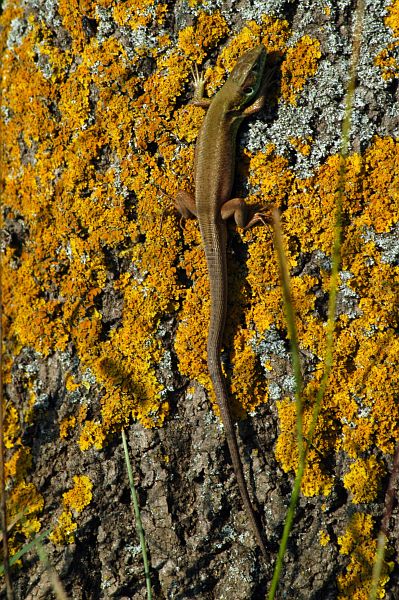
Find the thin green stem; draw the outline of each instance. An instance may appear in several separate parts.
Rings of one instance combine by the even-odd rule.
[[[144,532],[141,519],[140,510],[137,495],[134,483],[133,475],[124,428],[122,430],[122,439],[126,464],[130,487],[136,522],[136,526],[139,537],[143,561],[146,584],[147,592],[147,599],[152,600],[152,595],[149,562],[148,562],[146,546]]]
[[[396,489],[397,489],[397,482],[399,475],[399,443],[398,443],[395,450],[393,465],[386,493],[384,513],[381,524],[381,529],[378,537],[375,561],[373,566],[371,590],[370,589],[369,600],[377,600],[379,582],[385,557],[385,549],[388,542],[388,537],[389,521],[392,515]]]
[[[295,319],[289,284],[289,275],[285,258],[281,258],[280,253],[284,254],[283,247],[279,218],[274,215],[274,236],[279,263],[287,322],[291,343],[291,349],[296,388],[298,444],[298,467],[291,496],[272,580],[267,600],[274,600],[280,577],[284,557],[299,497],[303,475],[305,471],[308,452],[312,444],[317,422],[333,364],[334,350],[335,319],[339,282],[339,273],[341,261],[342,221],[342,209],[345,190],[346,167],[349,145],[349,138],[353,107],[353,100],[356,87],[356,79],[357,67],[359,61],[364,10],[364,0],[358,0],[356,11],[356,22],[354,34],[350,73],[345,102],[345,110],[342,128],[342,136],[334,228],[334,239],[332,251],[332,263],[330,283],[324,369],[312,414],[312,420],[306,438],[306,447],[303,443],[302,420],[302,409],[300,399],[302,391],[302,380],[300,373],[299,353],[295,325]]]
[[[300,492],[301,483],[305,467],[305,455],[303,439],[303,407],[302,398],[303,382],[301,370],[299,346],[297,332],[295,311],[292,297],[289,271],[284,246],[279,211],[275,209],[272,216],[274,241],[279,265],[280,277],[283,294],[283,301],[287,324],[295,384],[296,414],[298,457],[298,469],[284,526],[283,534],[281,540],[268,598],[273,599],[277,589],[289,536],[295,514],[295,510]]]
[[[278,259],[280,273],[280,277],[283,294],[283,302],[286,315],[288,334],[290,341],[290,346],[295,386],[296,411],[297,425],[298,452],[300,458],[303,453],[303,431],[302,416],[303,410],[301,398],[303,385],[300,361],[300,356],[297,332],[295,311],[292,296],[289,271],[284,246],[279,212],[276,208],[273,212],[273,225],[274,243]]]
[[[352,119],[353,107],[353,102],[356,86],[357,69],[360,53],[364,11],[364,0],[358,0],[356,11],[356,23],[354,33],[350,72],[345,102],[345,110],[342,128],[342,136],[338,182],[338,189],[336,197],[336,209],[334,227],[334,239],[332,253],[332,265],[330,283],[328,311],[326,334],[326,346],[324,362],[324,371],[317,394],[310,427],[307,435],[308,443],[307,449],[311,446],[319,414],[333,364],[335,326],[336,322],[335,318],[339,285],[339,273],[341,262],[342,224],[342,208],[345,191],[346,165],[349,149],[350,128]]]
[[[39,535],[28,543],[26,544],[17,552],[11,557],[9,563],[11,567],[14,564],[23,556],[31,550],[35,546],[37,542],[39,542],[49,535],[51,530],[46,530]],[[0,564],[0,575],[4,574],[4,564]]]
[[[2,259],[2,253],[0,248],[0,505],[2,536],[3,555],[4,563],[4,573],[7,596],[7,600],[13,600],[14,596],[11,579],[9,560],[8,534],[6,496],[5,475],[5,458],[4,435],[4,408],[3,385],[3,317],[2,272],[3,268]]]

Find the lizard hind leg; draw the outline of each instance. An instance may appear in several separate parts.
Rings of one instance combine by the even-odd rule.
[[[243,198],[233,198],[224,203],[221,208],[221,216],[223,220],[229,219],[230,217],[234,217],[236,225],[246,230],[259,223],[266,225],[271,223],[270,213],[264,212],[257,212],[248,218],[249,209]]]
[[[223,220],[226,220],[234,216],[234,220],[237,226],[243,228],[246,226],[248,218],[248,208],[246,204],[244,199],[236,197],[238,198],[233,198],[225,202],[221,207],[221,216]]]
[[[184,190],[178,190],[175,199],[175,207],[184,219],[197,218],[197,213],[195,204],[195,200],[193,196]]]

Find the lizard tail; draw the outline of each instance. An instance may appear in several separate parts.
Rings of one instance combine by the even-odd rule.
[[[207,352],[209,372],[220,411],[235,475],[244,507],[246,511],[252,530],[264,558],[268,558],[265,545],[258,525],[256,515],[250,499],[241,461],[234,425],[230,412],[226,384],[221,365],[220,354],[225,323],[227,302],[226,259],[225,252],[207,253],[208,271],[213,274],[210,278],[210,288],[211,305]]]
[[[214,390],[218,403],[224,428],[229,450],[235,475],[244,507],[246,512],[254,535],[264,558],[268,558],[267,552],[265,547],[252,503],[250,499],[247,486],[244,475],[242,462],[240,456],[233,420],[228,409],[226,410],[228,399],[224,377],[221,368],[220,357],[212,356],[208,354],[208,366]]]

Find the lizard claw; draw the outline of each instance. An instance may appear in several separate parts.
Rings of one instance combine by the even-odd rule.
[[[200,72],[196,63],[191,66],[191,71],[193,80],[194,88],[194,100],[199,100],[203,99],[205,86],[205,79],[201,72]]]
[[[263,212],[256,212],[252,217],[244,228],[244,232],[245,231],[249,229],[253,226],[259,223],[261,223],[266,226],[271,224],[272,220],[269,213]]]

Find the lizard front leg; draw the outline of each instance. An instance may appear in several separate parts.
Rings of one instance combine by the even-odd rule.
[[[194,93],[193,98],[190,103],[192,105],[201,107],[205,109],[209,108],[211,101],[212,100],[204,97],[204,93],[205,79],[199,71],[196,64],[192,68],[192,72],[194,87]],[[196,209],[194,196],[184,190],[178,190],[175,199],[175,206],[179,213],[186,219],[197,217],[197,213]]]
[[[188,219],[197,218],[197,213],[196,209],[194,196],[184,190],[178,190],[175,199],[175,207],[184,219]]]

